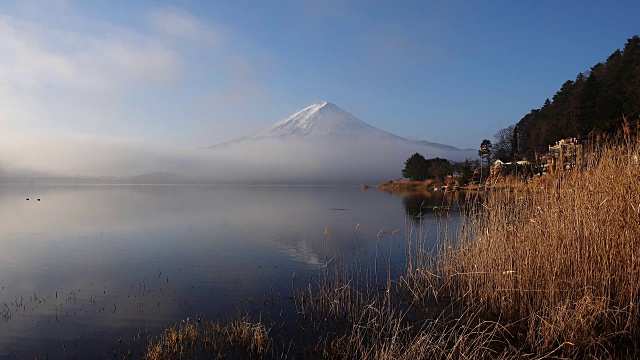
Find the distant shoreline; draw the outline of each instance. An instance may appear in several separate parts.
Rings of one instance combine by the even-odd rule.
[[[389,181],[378,184],[376,188],[383,191],[394,193],[401,193],[431,191],[447,191],[470,190],[477,190],[478,186],[476,185],[468,185],[460,187],[457,185],[450,185],[452,184],[446,185],[444,182],[432,179],[422,181],[402,180]]]

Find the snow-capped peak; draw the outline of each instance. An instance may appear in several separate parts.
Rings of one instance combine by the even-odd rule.
[[[410,140],[376,128],[360,120],[350,113],[327,101],[323,101],[309,106],[259,132],[217,145],[212,146],[208,149],[232,149],[234,153],[258,152],[270,149],[294,149],[305,152],[312,150],[321,152],[338,149],[349,149],[356,153],[361,149],[369,148],[371,144],[386,149],[395,149],[403,154],[400,158],[418,152],[434,157],[441,157],[459,160],[472,157],[475,150],[462,150],[451,146],[424,141]]]
[[[264,131],[250,137],[253,138],[277,137],[286,136],[305,136],[303,137],[333,134],[359,134],[371,131],[381,131],[367,124],[341,108],[329,102],[325,101],[324,102],[313,104],[276,123]]]

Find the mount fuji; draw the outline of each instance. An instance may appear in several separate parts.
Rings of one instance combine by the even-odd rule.
[[[475,151],[468,149],[459,149],[452,146],[424,141],[410,140],[376,128],[330,102],[321,102],[309,106],[259,132],[206,148],[215,156],[231,164],[235,164],[235,170],[220,171],[218,175],[232,176],[233,172],[241,170],[243,178],[249,177],[257,182],[334,183],[354,183],[372,181],[384,181],[398,178],[407,158],[417,152],[428,158],[439,157],[457,161],[475,157]]]
[[[472,149],[462,150],[452,146],[424,141],[410,140],[379,129],[366,123],[334,104],[327,101],[313,104],[274,124],[262,131],[220,144],[208,148],[214,148],[247,141],[274,139],[297,139],[322,137],[327,139],[344,137],[357,138],[363,137],[374,138],[381,140],[399,141],[421,146],[429,146],[442,149],[450,150],[454,153],[460,151],[466,153]],[[460,154],[451,154],[457,159]]]
[[[286,137],[291,136],[300,137],[304,137],[340,135],[350,135],[355,136],[373,132],[382,132],[370,125],[360,120],[348,112],[329,102],[322,102],[307,107],[299,111],[285,119],[276,123],[262,132],[249,136],[250,139],[256,139],[272,137]]]

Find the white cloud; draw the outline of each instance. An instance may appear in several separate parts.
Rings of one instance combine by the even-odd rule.
[[[211,44],[221,40],[221,36],[211,26],[206,24],[195,17],[185,12],[178,9],[170,9],[165,8],[161,9],[157,9],[151,12],[147,18],[150,28],[159,33],[164,33],[169,35],[193,40],[206,42]]]
[[[101,23],[93,23],[85,33],[73,29],[43,25],[6,15],[0,17],[0,78],[0,131],[60,131],[83,132],[106,135],[123,134],[127,123],[133,121],[125,104],[129,92],[141,86],[170,86],[181,74],[184,60],[179,52],[163,43],[162,39],[128,29]]]
[[[176,75],[180,68],[179,54],[153,38],[134,33],[98,36],[99,35],[87,35],[72,31],[52,31],[34,24],[3,15],[0,19],[0,46],[3,50],[0,60],[0,83],[5,86],[31,89],[48,87],[58,89],[86,91],[108,92],[120,90],[129,85],[139,82],[160,82],[165,81]]]
[[[42,37],[43,30],[34,24],[17,20],[4,15],[0,19],[0,46],[3,50],[0,56],[0,85],[9,86],[30,87],[28,88],[41,87],[48,82],[63,82],[73,76],[74,69],[68,58],[46,50],[42,48],[45,41]]]
[[[0,15],[0,88],[0,131],[25,131],[94,134],[104,136],[129,136],[201,146],[227,140],[247,124],[229,123],[236,119],[256,120],[256,115],[248,116],[246,109],[265,99],[263,70],[269,62],[255,46],[224,26],[204,21],[178,8],[159,8],[138,15],[142,21],[131,26],[84,17],[69,6],[51,9],[57,19],[66,14],[70,17],[66,22],[49,19],[46,11],[21,11]],[[214,133],[201,129],[219,129]]]

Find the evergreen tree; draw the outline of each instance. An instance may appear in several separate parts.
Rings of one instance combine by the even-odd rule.
[[[513,159],[516,160],[516,157],[519,151],[518,136],[518,126],[514,124],[511,136],[511,154]]]
[[[489,164],[492,145],[490,140],[486,139],[484,139],[481,144],[480,148],[481,149],[477,152],[481,159],[480,169],[481,169],[480,181],[482,181],[483,175],[483,165],[482,161],[486,159],[487,164]]]
[[[427,172],[428,164],[426,159],[420,153],[415,153],[405,161],[405,166],[402,170],[402,176],[411,180],[416,181],[421,181],[425,180],[427,176]]]
[[[471,163],[469,159],[465,159],[465,160],[462,164],[460,174],[460,178],[458,182],[461,185],[467,184],[468,182],[472,180],[473,176],[473,168]]]
[[[452,166],[450,161],[446,159],[435,157],[437,158],[428,159],[426,160],[427,164],[427,176],[430,178],[435,178],[441,181],[443,181],[447,176],[451,175],[452,171]]]
[[[540,109],[533,109],[520,120],[514,130],[514,143],[511,147],[512,152],[529,159],[534,159],[536,154],[546,153],[548,146],[561,139],[572,137],[587,139],[592,131],[614,132],[620,128],[624,116],[633,123],[640,120],[640,37],[636,35],[629,39],[622,50],[616,50],[602,63],[595,64],[591,69],[577,74],[575,80],[566,80],[551,99],[546,99]],[[501,150],[505,149],[499,140],[494,151],[494,156]],[[504,150],[498,158],[506,154]]]

